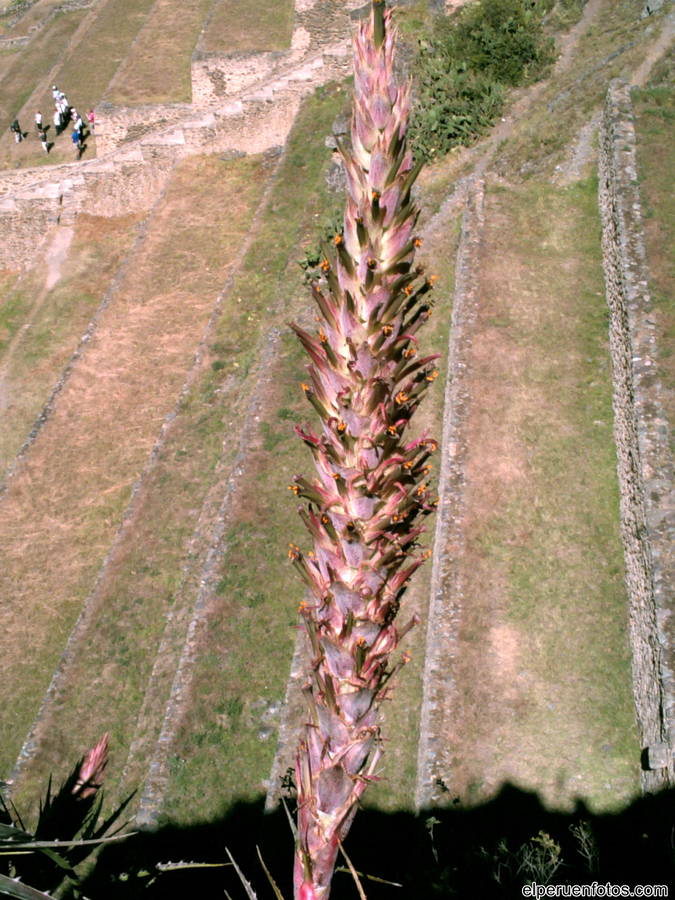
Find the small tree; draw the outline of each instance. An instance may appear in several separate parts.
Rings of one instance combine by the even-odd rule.
[[[426,481],[435,441],[427,438],[407,439],[408,425],[425,391],[437,376],[433,356],[419,357],[416,333],[432,313],[429,293],[433,282],[412,264],[420,240],[414,234],[418,214],[410,193],[418,171],[406,141],[411,86],[397,84],[394,74],[395,33],[383,0],[374,0],[370,20],[361,25],[354,43],[355,81],[350,150],[340,145],[348,180],[344,228],[321,263],[324,278],[311,286],[321,319],[316,337],[293,325],[311,360],[305,394],[322,421],[319,435],[306,425],[295,430],[313,452],[317,473],[313,479],[295,476],[290,490],[307,502],[299,511],[313,540],[313,549],[305,554],[294,544],[288,553],[310,590],[313,598],[300,603],[300,613],[312,653],[306,691],[309,715],[297,753],[298,831],[294,873],[295,900],[327,899],[337,854],[365,788],[374,777],[382,753],[378,710],[396,670],[407,661],[405,654],[394,664],[389,658],[416,618],[399,629],[394,622],[411,575],[431,553],[418,550],[419,518],[433,510]]]

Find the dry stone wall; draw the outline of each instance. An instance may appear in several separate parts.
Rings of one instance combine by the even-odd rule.
[[[673,543],[672,464],[668,444],[668,428],[660,398],[654,313],[648,285],[637,174],[634,131],[629,85],[615,80],[609,87],[601,135],[599,170],[599,200],[603,231],[603,260],[610,319],[610,344],[613,384],[614,426],[620,494],[621,526],[625,560],[625,579],[629,600],[629,631],[633,656],[633,681],[638,723],[643,749],[642,785],[646,791],[674,785],[673,750],[675,743],[675,650],[672,591],[674,562]]]
[[[175,160],[175,154],[162,152],[161,148],[149,148],[144,152],[138,149],[118,154],[114,159],[62,165],[47,172],[43,169],[25,170],[2,180],[2,188],[10,188],[0,195],[0,232],[4,235],[0,247],[0,268],[20,269],[35,259],[36,252],[53,228],[60,223],[70,225],[80,211],[102,216],[119,216],[148,209],[165,184]]]
[[[27,262],[34,259],[51,228],[58,222],[61,206],[59,196],[46,196],[38,198],[25,200],[12,197],[4,199],[0,198],[0,233],[3,237],[0,246],[0,267],[19,269]]]
[[[192,99],[195,106],[210,106],[228,96],[234,95],[259,84],[272,77],[283,65],[288,63],[288,54],[283,52],[267,52],[224,55],[197,51],[193,56],[191,64]]]
[[[423,682],[424,688],[421,714],[415,803],[418,809],[430,808],[439,798],[438,778],[444,773],[439,770],[439,757],[443,742],[441,722],[448,684],[452,678],[452,662],[457,653],[458,624],[463,602],[463,592],[453,560],[463,551],[464,539],[462,525],[465,502],[466,423],[471,401],[467,386],[467,363],[479,301],[478,279],[479,257],[484,225],[484,183],[482,179],[471,179],[465,186],[467,194],[457,255],[444,402],[439,485],[439,506],[436,519],[432,559],[432,570]]]

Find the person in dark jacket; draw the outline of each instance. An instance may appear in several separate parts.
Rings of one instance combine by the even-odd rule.
[[[19,122],[17,118],[15,118],[10,127],[10,129],[14,134],[16,143],[20,143],[24,139],[24,135],[20,126]]]

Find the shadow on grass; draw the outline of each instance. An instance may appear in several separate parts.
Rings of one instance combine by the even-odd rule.
[[[521,885],[551,877],[551,883],[673,884],[675,868],[675,789],[641,799],[617,814],[593,815],[580,803],[572,815],[547,811],[535,795],[506,785],[494,800],[470,809],[458,806],[414,815],[402,812],[389,814],[367,809],[359,812],[345,846],[357,871],[401,884],[400,888],[363,879],[368,900],[454,897],[483,899],[521,897]],[[106,848],[84,887],[84,895],[93,899],[146,897],[224,898],[226,890],[233,900],[247,896],[231,867],[158,871],[157,863],[185,861],[224,862],[226,845],[261,899],[274,898],[254,851],[258,844],[266,864],[286,898],[291,900],[292,838],[284,811],[265,816],[260,803],[236,803],[218,821],[188,828],[167,825]],[[358,900],[358,893],[349,873],[336,872],[330,900]]]

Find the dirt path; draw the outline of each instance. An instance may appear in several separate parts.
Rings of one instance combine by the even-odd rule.
[[[601,11],[604,0],[588,0],[579,21],[559,40],[559,54],[550,77],[535,84],[524,90],[501,121],[491,132],[473,169],[473,173],[481,178],[488,170],[499,147],[513,135],[515,129],[525,113],[535,104],[549,83],[559,77],[561,73],[569,68],[570,62],[581,37],[588,29]]]

